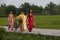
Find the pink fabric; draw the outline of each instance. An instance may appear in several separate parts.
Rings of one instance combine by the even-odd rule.
[[[8,29],[11,29],[9,28],[13,29],[13,19],[12,18],[8,18]]]

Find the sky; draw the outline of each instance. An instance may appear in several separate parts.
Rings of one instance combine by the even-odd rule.
[[[60,5],[60,0],[0,0],[0,4],[6,4],[8,6],[9,5],[13,5],[17,7],[17,8],[22,4],[26,2],[31,4],[32,5],[33,4],[39,6],[43,6],[44,7],[48,4],[46,3],[52,2],[58,5],[59,3]]]

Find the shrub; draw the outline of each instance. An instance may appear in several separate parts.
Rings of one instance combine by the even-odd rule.
[[[3,32],[7,31],[3,28],[0,28],[0,33]]]

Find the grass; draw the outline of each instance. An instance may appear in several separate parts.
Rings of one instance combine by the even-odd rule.
[[[8,22],[7,18],[0,18],[0,26],[6,26],[8,24],[7,20]]]
[[[35,27],[37,28],[41,28],[54,29],[60,29],[60,15],[47,15],[49,16],[45,15],[47,16],[36,16],[34,17],[35,21]]]
[[[47,15],[43,16],[38,15],[34,16],[35,26],[36,28],[40,28],[51,29],[60,29],[60,15]],[[0,26],[6,26],[7,24],[7,18],[0,18]]]
[[[37,34],[36,35],[34,34],[27,34],[17,33],[13,32],[15,33],[9,32],[4,32],[0,38],[0,40],[60,40],[60,37],[56,36],[50,36]]]

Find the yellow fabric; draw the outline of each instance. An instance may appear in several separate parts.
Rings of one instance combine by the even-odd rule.
[[[17,19],[22,18],[23,19],[22,26],[22,30],[26,29],[26,21],[25,17],[27,17],[23,14],[20,14],[17,18]]]
[[[26,16],[24,16],[24,29],[26,30],[27,29],[26,20]]]

